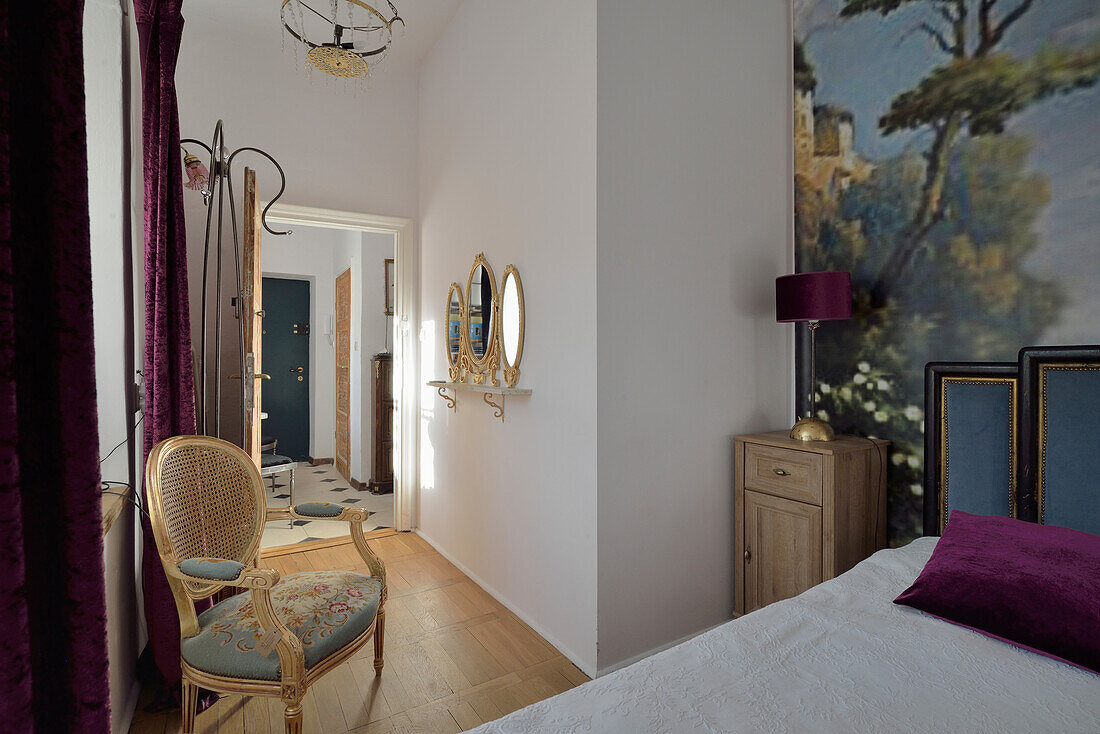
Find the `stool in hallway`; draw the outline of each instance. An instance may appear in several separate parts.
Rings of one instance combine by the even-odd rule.
[[[293,497],[295,472],[298,463],[288,457],[272,453],[273,454],[261,454],[260,478],[272,477],[272,491],[275,492],[275,475],[286,472],[290,472],[289,489],[289,498],[288,505],[293,507],[294,503]],[[290,527],[294,528],[293,519],[290,519]]]

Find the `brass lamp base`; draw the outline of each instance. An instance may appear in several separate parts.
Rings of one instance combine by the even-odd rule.
[[[831,426],[826,422],[817,418],[811,417],[798,419],[789,434],[792,439],[803,441],[831,441],[835,439],[835,432]]]

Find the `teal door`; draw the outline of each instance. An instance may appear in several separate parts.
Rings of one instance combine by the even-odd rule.
[[[272,376],[262,384],[262,410],[268,414],[262,425],[262,435],[278,440],[277,453],[298,461],[307,460],[309,453],[310,418],[309,386],[310,378],[309,350],[310,288],[308,281],[263,277],[263,296],[262,371]]]

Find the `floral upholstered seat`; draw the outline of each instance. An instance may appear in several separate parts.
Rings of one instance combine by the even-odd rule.
[[[279,617],[302,642],[307,670],[362,634],[374,620],[379,604],[382,586],[380,579],[346,571],[325,571],[295,574],[282,578],[271,592],[274,609]],[[222,601],[198,616],[200,634],[181,640],[181,653],[184,660],[196,669],[215,674],[242,678],[276,680],[280,679],[279,656],[273,651],[266,656],[256,649],[263,632],[252,605],[250,593],[245,592]]]
[[[283,701],[284,734],[302,734],[303,700],[313,682],[352,658],[373,638],[375,675],[382,675],[387,591],[385,565],[369,546],[362,527],[371,514],[366,509],[319,502],[268,509],[261,470],[252,456],[233,444],[214,437],[186,435],[168,438],[154,446],[146,463],[148,511],[161,563],[174,599],[180,627],[181,731],[194,732],[200,687],[220,693],[273,696]],[[259,551],[265,523],[278,519],[347,522],[351,544],[368,571],[332,570],[282,576],[276,569],[264,567]],[[199,613],[195,604],[229,587],[246,590]]]

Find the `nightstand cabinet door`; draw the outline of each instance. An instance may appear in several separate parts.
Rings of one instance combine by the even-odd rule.
[[[745,599],[746,613],[776,601],[795,596],[822,581],[822,536],[821,529],[822,511],[820,507],[752,491],[745,491]]]
[[[734,449],[734,615],[742,615],[773,602],[792,597],[851,568],[886,544],[886,491],[887,441],[844,436],[825,442],[790,440],[787,430],[735,436]]]

